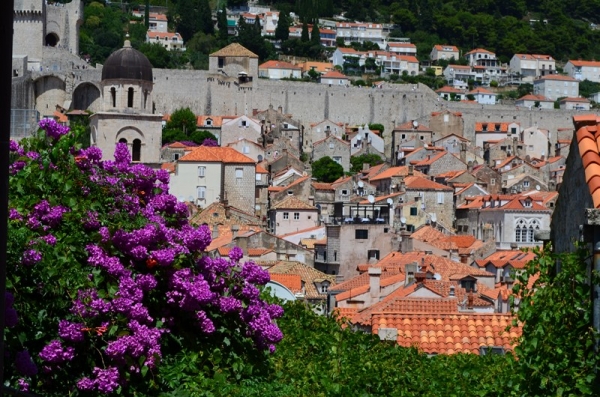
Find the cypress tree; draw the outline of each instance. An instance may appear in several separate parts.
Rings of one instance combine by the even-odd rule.
[[[287,13],[281,12],[280,11],[279,20],[277,26],[275,30],[275,37],[277,40],[284,41],[289,39],[289,17]]]
[[[207,34],[214,34],[214,26],[212,20],[212,15],[209,2],[208,0],[199,0],[198,7],[198,28],[196,32],[201,31]]]
[[[149,29],[149,20],[150,4],[150,0],[146,0],[145,11],[144,20],[146,28],[147,29]]]
[[[301,39],[301,41],[304,42],[309,42],[309,34],[308,25],[305,19],[302,26]]]
[[[320,46],[321,45],[320,36],[320,31],[318,25],[318,21],[315,21],[314,25],[313,26],[310,38],[312,45],[316,45]]]

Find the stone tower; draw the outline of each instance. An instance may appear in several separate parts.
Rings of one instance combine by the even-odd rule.
[[[56,47],[63,48],[75,55],[79,55],[79,29],[83,21],[83,3],[79,0],[73,0],[69,3],[63,4],[59,3],[49,4],[44,0],[14,0],[13,19],[14,32],[13,43],[13,57],[27,57],[27,68],[37,70],[42,64],[44,47]]]
[[[93,114],[90,118],[91,134],[92,143],[102,149],[105,159],[111,158],[116,144],[120,142],[125,143],[129,146],[133,161],[147,163],[158,163],[160,159],[160,152],[162,136],[162,115],[153,114],[152,92],[153,86],[153,77],[152,66],[145,55],[131,47],[130,41],[126,39],[124,47],[116,51],[108,57],[102,69],[101,92],[102,111]]]

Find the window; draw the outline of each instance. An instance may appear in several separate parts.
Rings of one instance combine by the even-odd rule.
[[[116,88],[114,87],[113,86],[110,90],[112,102],[112,107],[116,107]]]
[[[298,212],[294,212],[293,217],[294,215],[294,220],[299,220],[300,218],[300,213]]]
[[[493,186],[494,186],[496,181],[495,182],[495,178],[491,178],[490,181],[490,185]]]
[[[131,108],[133,107],[134,99],[134,90],[131,86],[128,90],[128,107]]]
[[[526,180],[527,181],[523,181],[523,187],[525,187],[526,188],[530,186],[530,181]]]
[[[330,142],[329,145],[329,149],[334,149],[334,142]]]
[[[355,232],[355,239],[368,239],[368,230],[364,229],[356,229]]]
[[[243,120],[240,122],[240,126],[245,127],[247,127],[247,121],[245,120]]]
[[[137,161],[137,162],[141,161],[141,140],[139,139],[134,139],[132,147],[132,161]]]
[[[328,291],[328,284],[324,283],[325,284],[321,284],[321,293],[327,293]]]
[[[198,177],[204,177],[205,175],[206,167],[204,166],[199,166],[198,169]]]
[[[258,181],[262,181],[261,174],[257,173],[255,175],[255,180]]]
[[[288,220],[289,218],[289,213],[287,212],[283,212],[283,218],[284,220]]]
[[[342,191],[341,189],[341,194],[342,196],[346,196],[348,195],[348,191],[347,189],[343,189]]]
[[[368,259],[374,259],[379,260],[380,258],[380,251],[378,250],[368,250]]]
[[[442,192],[438,192],[437,195],[437,203],[439,204],[443,204],[444,202],[444,193]]]
[[[342,157],[340,156],[334,156],[333,159],[336,163],[341,164],[342,160]]]
[[[401,134],[401,139],[406,139],[406,134]]]
[[[243,146],[243,152],[244,154],[248,154],[250,152],[249,148],[250,150],[249,146]]]
[[[242,179],[243,177],[243,168],[236,168],[235,171],[235,175],[236,179]]]
[[[204,186],[198,186],[197,189],[197,198],[201,200],[204,200],[206,197],[206,187]]]
[[[410,215],[412,216],[416,216],[417,214],[417,207],[411,207],[410,210]]]

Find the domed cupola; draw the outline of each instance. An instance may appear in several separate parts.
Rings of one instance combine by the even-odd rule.
[[[102,80],[120,79],[127,80],[142,80],[152,82],[153,80],[152,65],[145,55],[132,47],[129,40],[125,40],[124,46],[110,55],[106,60],[102,69]]]

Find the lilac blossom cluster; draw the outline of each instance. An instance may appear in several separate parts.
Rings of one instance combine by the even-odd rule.
[[[114,161],[102,161],[102,152],[96,147],[81,150],[70,148],[71,165],[82,174],[81,194],[85,197],[95,190],[112,199],[105,201],[102,208],[87,209],[66,218],[78,220],[72,224],[89,237],[84,253],[87,257],[89,288],[80,288],[72,299],[69,317],[58,321],[57,338],[51,341],[37,354],[49,372],[67,366],[79,353],[83,357],[91,351],[85,348],[93,343],[98,356],[86,358],[93,363],[80,377],[76,387],[83,391],[115,392],[125,381],[124,373],[134,374],[157,367],[162,357],[161,341],[163,334],[177,331],[173,318],[180,316],[194,321],[183,321],[184,326],[194,326],[198,332],[208,334],[215,332],[216,318],[227,315],[259,349],[272,351],[283,336],[274,321],[284,314],[280,306],[268,304],[260,299],[259,286],[269,282],[269,274],[252,262],[241,263],[242,251],[238,248],[231,249],[229,261],[225,258],[211,259],[202,253],[212,239],[207,226],[195,227],[187,222],[188,207],[168,193],[169,173],[162,170],[156,171],[139,164],[132,164],[127,145],[118,143],[115,148]],[[69,209],[61,205],[51,205],[48,200],[41,200],[29,211],[10,208],[9,219],[27,227],[34,235],[22,255],[22,264],[32,266],[42,261],[44,250],[61,244],[51,232],[62,224]],[[19,157],[13,164],[16,173],[27,165],[42,167],[39,154],[11,141],[10,151]],[[39,124],[55,146],[67,130],[53,121],[44,121]],[[23,355],[19,364],[26,376],[35,376]],[[21,160],[25,165],[15,166]]]

